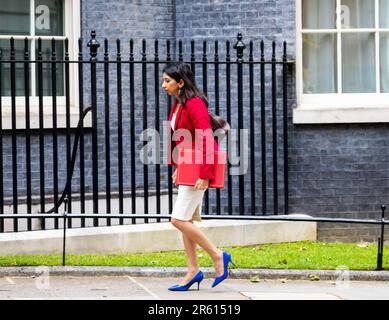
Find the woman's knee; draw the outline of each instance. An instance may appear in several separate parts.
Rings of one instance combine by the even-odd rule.
[[[171,219],[171,223],[175,228],[179,229],[180,223],[181,221],[177,219],[173,218]]]
[[[175,228],[180,229],[181,229],[184,224],[188,222],[189,222],[191,221],[186,221],[180,220],[173,218],[171,219],[171,223]]]

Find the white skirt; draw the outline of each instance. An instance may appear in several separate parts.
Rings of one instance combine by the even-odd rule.
[[[188,221],[192,220],[201,222],[201,217],[202,201],[205,190],[198,190],[192,186],[180,185],[178,187],[178,195],[175,202],[172,212],[171,217],[179,220]]]

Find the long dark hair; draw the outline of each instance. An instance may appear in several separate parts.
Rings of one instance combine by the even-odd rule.
[[[189,99],[196,97],[200,97],[208,108],[208,100],[203,91],[198,88],[196,84],[195,78],[190,66],[182,62],[170,62],[163,68],[163,72],[173,79],[178,82],[182,79],[184,83],[184,87],[180,91],[178,98],[180,103],[184,106]]]

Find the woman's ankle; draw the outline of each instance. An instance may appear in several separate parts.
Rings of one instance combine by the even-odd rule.
[[[187,273],[194,274],[198,273],[200,269],[198,268],[200,267],[189,267]]]
[[[222,258],[223,256],[223,251],[218,249],[212,254],[211,259],[212,257],[213,261],[216,261]]]

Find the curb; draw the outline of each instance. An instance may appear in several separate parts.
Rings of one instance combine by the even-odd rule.
[[[38,267],[0,267],[0,277],[32,277],[41,275],[44,272],[48,272],[53,276],[87,276],[91,277],[110,276],[154,277],[158,278],[175,277],[182,277],[186,274],[187,268],[169,267],[70,267],[72,266],[64,267],[59,266],[51,267],[40,266]],[[275,269],[230,269],[230,278],[235,279],[250,279],[255,276],[257,281],[272,279],[303,280],[312,280],[311,278],[318,280],[344,280],[367,281],[389,281],[389,271],[360,271],[338,270],[297,270]],[[205,276],[214,277],[214,268],[202,268]]]

